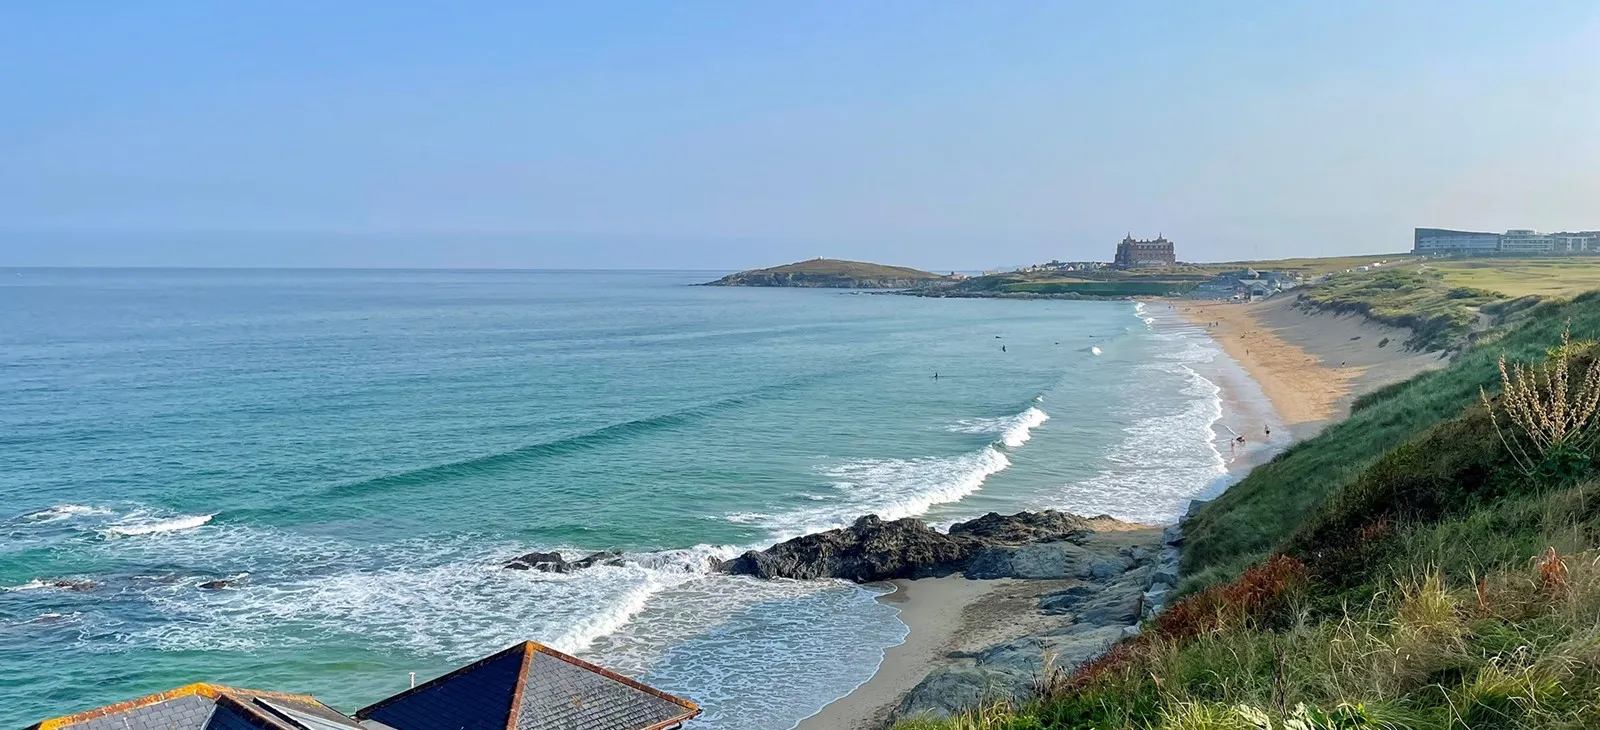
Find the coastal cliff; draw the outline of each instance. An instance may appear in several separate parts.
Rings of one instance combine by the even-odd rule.
[[[939,274],[908,268],[863,262],[818,258],[775,267],[738,272],[704,284],[710,286],[832,288],[881,289],[908,289],[947,279]]]

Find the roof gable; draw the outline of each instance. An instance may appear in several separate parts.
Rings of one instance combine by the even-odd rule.
[[[519,645],[458,669],[356,712],[357,719],[372,719],[400,730],[511,730],[516,691],[521,687],[522,666],[526,657]]]
[[[400,730],[658,730],[676,725],[699,714],[699,707],[626,677],[533,642],[524,642],[356,712],[356,719],[370,719]]]
[[[256,702],[263,699],[314,716],[329,719],[343,716],[309,696],[269,692],[203,683],[196,683],[92,710],[43,721],[32,726],[27,730],[303,730],[303,724],[270,713]],[[344,727],[360,728],[345,718]],[[327,728],[311,728],[308,730],[332,730]]]

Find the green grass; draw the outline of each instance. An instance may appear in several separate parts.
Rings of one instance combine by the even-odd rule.
[[[818,258],[810,260],[740,273],[750,275],[775,274],[795,274],[860,278],[901,278],[924,279],[939,278],[940,275],[907,267],[893,266],[864,262]]]
[[[1600,289],[1600,257],[1496,258],[1443,260],[1426,264],[1441,273],[1448,285],[1455,287],[1469,287],[1496,291],[1512,297],[1533,296],[1557,298],[1569,298],[1586,291]]]
[[[1044,678],[1038,698],[1017,707],[993,707],[951,720],[908,723],[919,730],[1114,728],[1134,730],[1305,728],[1546,729],[1600,727],[1600,449],[1591,445],[1552,452],[1534,467],[1518,461],[1490,419],[1478,393],[1499,389],[1498,357],[1537,363],[1549,355],[1567,321],[1578,340],[1600,339],[1600,295],[1585,295],[1569,303],[1544,303],[1526,312],[1515,327],[1490,333],[1447,368],[1367,396],[1349,419],[1288,450],[1202,509],[1186,526],[1184,598],[1102,660],[1073,674]],[[1600,355],[1600,347],[1581,344],[1580,365]]]
[[[1508,296],[1495,291],[1456,285],[1440,272],[1425,266],[1407,266],[1336,275],[1327,281],[1302,290],[1298,299],[1302,306],[1319,310],[1360,314],[1377,322],[1411,329],[1413,333],[1406,346],[1420,350],[1445,349],[1460,345],[1479,322],[1479,308],[1506,300]]]

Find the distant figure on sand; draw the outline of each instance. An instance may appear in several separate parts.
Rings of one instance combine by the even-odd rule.
[[[1269,440],[1271,435],[1271,430],[1269,425],[1264,426],[1265,435]]]

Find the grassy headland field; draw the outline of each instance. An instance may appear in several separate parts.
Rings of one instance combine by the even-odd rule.
[[[1181,598],[1098,661],[1040,677],[1035,699],[1018,705],[998,705],[948,720],[914,720],[902,726],[925,730],[1095,728],[1226,730],[1430,728],[1449,730],[1600,727],[1600,292],[1540,300],[1527,295],[1559,296],[1586,285],[1538,280],[1556,270],[1571,270],[1574,282],[1600,275],[1600,265],[1579,259],[1526,261],[1489,259],[1336,275],[1300,293],[1327,308],[1362,304],[1361,314],[1447,321],[1476,329],[1449,366],[1360,397],[1348,418],[1287,449],[1211,502],[1184,525]],[[1504,312],[1515,302],[1516,317],[1478,317],[1480,308]]]
[[[1457,259],[1428,262],[1429,267],[1438,270],[1451,285],[1495,291],[1510,297],[1532,296],[1568,298],[1587,291],[1600,289],[1600,259],[1585,257],[1542,257],[1517,259],[1505,258]]]

